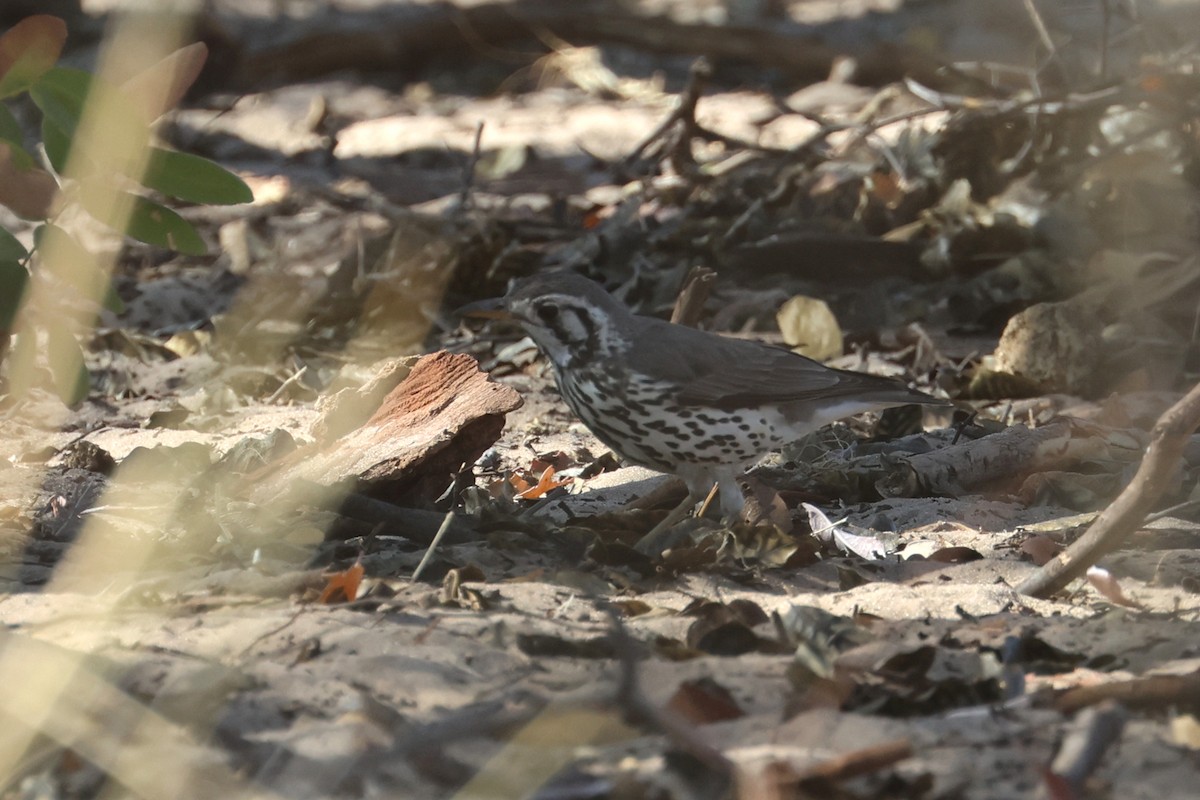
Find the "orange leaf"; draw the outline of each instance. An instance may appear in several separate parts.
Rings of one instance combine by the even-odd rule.
[[[364,569],[360,562],[356,563],[344,571],[332,574],[327,584],[318,598],[318,602],[324,604],[330,604],[342,602],[350,602],[356,599],[359,587],[364,574]]]
[[[598,206],[585,213],[582,222],[582,226],[584,230],[596,230],[604,220],[611,215],[611,209],[605,206]]]
[[[67,37],[67,29],[64,20],[48,15],[35,15],[23,19],[0,37],[0,97],[7,97],[25,90],[56,63]]]
[[[531,486],[530,482],[519,472],[513,472],[509,477],[508,481],[518,493],[521,493],[529,490]]]
[[[1148,93],[1159,93],[1163,92],[1166,82],[1161,74],[1149,74],[1142,77],[1139,82],[1142,89]]]
[[[569,478],[555,481],[554,476],[555,471],[552,466],[548,466],[542,473],[536,485],[519,492],[516,496],[521,499],[537,499],[543,496],[548,492],[556,488],[570,484],[573,479]]]
[[[207,46],[200,41],[176,50],[151,67],[122,83],[123,93],[144,111],[148,121],[153,121],[176,106],[199,76],[208,55]]]

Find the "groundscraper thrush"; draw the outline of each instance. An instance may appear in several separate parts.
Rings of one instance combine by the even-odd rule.
[[[599,285],[573,272],[549,272],[530,277],[515,285],[502,302],[553,365],[560,393],[571,409],[598,438],[629,462],[681,477],[690,489],[684,509],[702,498],[718,483],[723,513],[738,513],[745,502],[735,479],[771,451],[829,423],[858,413],[909,404],[945,404],[891,379],[828,367],[785,349],[751,341],[738,340],[632,313]]]

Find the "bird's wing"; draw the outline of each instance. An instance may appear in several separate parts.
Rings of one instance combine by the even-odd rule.
[[[647,318],[639,318],[638,335],[628,356],[632,370],[659,376],[681,386],[677,398],[681,403],[701,405],[728,410],[794,402],[815,401],[832,404],[848,399],[859,400],[865,405],[939,402],[892,379],[856,372],[833,369],[785,349],[750,341],[732,339]]]

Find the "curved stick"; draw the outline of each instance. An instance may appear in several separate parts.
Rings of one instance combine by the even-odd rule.
[[[1039,597],[1046,597],[1064,588],[1073,579],[1080,576],[1101,557],[1115,549],[1142,523],[1154,504],[1163,493],[1181,457],[1188,438],[1200,425],[1200,384],[1158,418],[1151,432],[1151,440],[1143,460],[1131,482],[1099,516],[1083,536],[1021,583],[1016,591]]]

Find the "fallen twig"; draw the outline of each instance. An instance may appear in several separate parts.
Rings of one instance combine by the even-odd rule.
[[[673,323],[685,325],[694,327],[699,319],[703,307],[711,292],[711,288],[717,276],[713,270],[703,266],[694,266],[689,270],[675,303],[670,320]]]
[[[1190,436],[1200,425],[1200,384],[1164,413],[1154,425],[1146,453],[1132,481],[1100,515],[1085,534],[1064,551],[1045,564],[1016,588],[1020,592],[1039,597],[1046,597],[1064,588],[1072,580],[1081,576],[1104,555],[1118,547],[1132,532],[1142,525],[1148,513],[1166,489]]]
[[[834,784],[860,776],[874,774],[912,756],[914,751],[909,739],[898,739],[863,748],[827,759],[804,769],[798,769],[784,762],[776,762],[768,765],[761,773],[749,776],[739,786],[739,797],[758,798],[807,798],[836,796]]]
[[[456,518],[453,510],[447,512],[442,524],[434,536],[421,560],[418,564],[413,573],[411,580],[415,582],[417,581],[431,559],[437,547]]]
[[[1047,784],[1052,788],[1051,795],[1056,797],[1064,796],[1081,798],[1087,796],[1086,782],[1090,775],[1100,766],[1105,755],[1111,747],[1119,741],[1129,714],[1122,706],[1115,703],[1108,703],[1103,706],[1088,709],[1075,720],[1063,741],[1055,758],[1044,774]]]
[[[477,168],[481,155],[481,141],[485,123],[481,120],[477,123],[471,155],[463,170],[462,185],[460,192],[459,205],[462,211],[468,211],[472,205],[472,191],[474,187]]]
[[[696,106],[712,74],[712,68],[707,59],[701,57],[694,61],[689,71],[689,80],[674,109],[626,158],[626,163],[631,164],[650,150],[651,146],[661,141],[666,141],[671,130],[678,125],[681,129],[677,138],[673,142],[667,141],[666,146],[668,153],[676,162],[681,155],[691,162],[690,140],[702,130],[696,120]]]
[[[1052,704],[1060,713],[1069,714],[1106,701],[1116,701],[1131,709],[1163,710],[1172,707],[1195,705],[1200,699],[1200,671],[1181,675],[1160,674],[1144,676],[1128,680],[1076,687],[1064,690],[1053,699]]]

